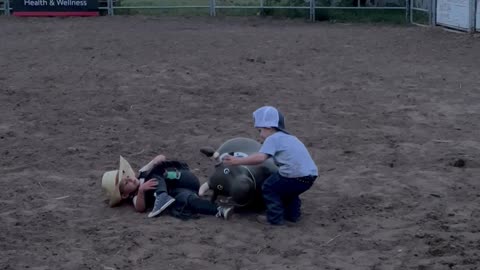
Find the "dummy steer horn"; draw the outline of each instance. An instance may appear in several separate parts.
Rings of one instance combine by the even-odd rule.
[[[202,147],[200,150],[201,153],[208,157],[212,157],[212,155],[215,159],[214,155],[215,156],[216,151],[211,147]]]
[[[198,192],[200,196],[203,196],[210,188],[208,182],[206,182],[200,186],[199,191],[200,192]]]

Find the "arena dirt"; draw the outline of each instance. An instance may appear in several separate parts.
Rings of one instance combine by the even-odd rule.
[[[1,175],[0,204],[0,269],[390,269],[476,269],[480,263],[480,160],[480,92],[478,71],[480,67],[480,40],[472,36],[421,27],[315,23],[299,21],[250,18],[167,18],[119,17],[44,19],[0,17],[0,171]],[[255,213],[239,213],[229,222],[209,216],[185,222],[166,215],[151,220],[127,206],[110,208],[105,204],[100,184],[103,171],[117,168],[119,155],[126,157],[136,169],[160,153],[187,161],[204,182],[214,164],[198,152],[201,146],[219,146],[222,141],[236,136],[259,137],[252,125],[252,111],[262,105],[275,105],[285,114],[287,129],[305,143],[319,167],[320,175],[313,188],[303,195],[303,218],[300,223],[279,227],[266,226],[255,222]]]

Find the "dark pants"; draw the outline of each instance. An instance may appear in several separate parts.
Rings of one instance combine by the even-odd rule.
[[[301,202],[299,195],[308,190],[313,184],[317,176],[309,176],[297,178],[286,178],[277,173],[266,179],[262,187],[262,192],[267,210],[266,212],[268,221],[272,224],[279,225],[283,224],[285,220],[295,222],[299,220],[301,215]]]
[[[150,177],[157,179],[157,186],[154,193],[159,194],[165,192],[170,193],[174,190],[179,188],[184,189],[193,190],[191,191],[197,192],[200,186],[198,178],[189,170],[180,170],[181,174],[180,179],[166,179],[161,175],[154,174]]]
[[[200,198],[197,193],[200,186],[198,178],[189,170],[181,170],[181,175],[180,179],[165,179],[157,175],[156,177],[158,184],[155,193],[159,194],[166,191],[171,197],[175,198],[175,209],[181,214],[190,213],[195,214],[214,215],[218,214],[217,205],[209,200]]]
[[[175,203],[178,209],[176,210],[182,210],[179,212],[186,212],[184,211],[190,212],[193,214],[216,215],[218,211],[218,206],[214,203],[207,199],[200,198],[196,192],[188,189],[178,188],[171,191],[170,195],[176,199]]]
[[[155,190],[155,194],[158,195],[162,193],[167,192],[168,194],[168,189],[166,181],[163,177],[158,177],[158,176],[154,178],[157,182],[157,186]]]

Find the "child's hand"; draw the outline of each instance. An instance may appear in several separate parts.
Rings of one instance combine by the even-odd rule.
[[[236,160],[237,162],[238,158],[230,155],[227,155],[223,157],[222,161],[224,165],[229,166],[236,165]]]
[[[150,179],[142,184],[139,188],[140,191],[145,192],[145,191],[152,190],[156,189],[156,188],[158,184],[156,179]]]

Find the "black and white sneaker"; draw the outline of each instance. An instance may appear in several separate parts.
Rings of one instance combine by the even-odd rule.
[[[225,207],[219,206],[217,209],[218,211],[216,215],[216,217],[220,217],[225,219],[226,220],[230,219],[233,213],[233,207]]]
[[[157,194],[156,199],[154,205],[154,207],[150,213],[148,215],[149,218],[155,217],[159,215],[160,213],[166,209],[174,202],[175,202],[175,199],[167,194],[168,193],[162,193],[158,195]]]

